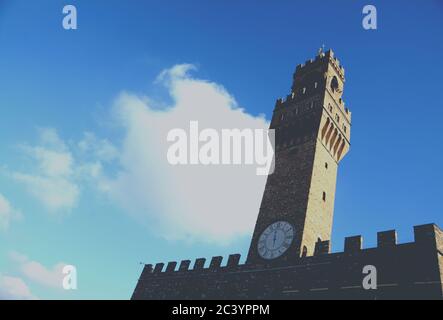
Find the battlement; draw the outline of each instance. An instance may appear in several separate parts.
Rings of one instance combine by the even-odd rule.
[[[277,99],[275,105],[275,109],[279,109],[283,108],[288,105],[289,105],[293,104],[291,103],[296,101],[296,96],[293,92],[285,97],[281,97]],[[348,121],[350,124],[351,120],[352,113],[349,108],[346,104],[344,100],[340,98],[337,102],[339,109]]]
[[[184,260],[179,263],[174,261],[167,263],[165,269],[165,263],[158,263],[154,265],[150,264],[146,264],[144,269],[143,274],[153,274],[153,275],[162,273],[167,274],[175,272],[181,273],[191,271],[217,271],[221,269],[226,269],[235,268],[241,266],[240,262],[241,256],[240,254],[234,254],[229,256],[226,266],[222,266],[223,258],[222,256],[216,256],[211,259],[208,267],[205,267],[206,262],[206,258],[199,258],[195,260],[193,265],[191,269],[191,260]]]
[[[320,52],[314,59],[310,59],[305,62],[305,63],[297,65],[296,69],[296,73],[302,73],[306,70],[307,71],[314,67],[315,68],[322,64],[326,61],[330,62],[330,63],[336,71],[338,75],[339,75],[343,82],[345,81],[345,70],[343,66],[341,65],[339,60],[335,57],[334,53],[331,49],[325,52],[326,53]]]
[[[324,256],[333,256],[345,254],[353,254],[367,250],[390,249],[395,249],[395,247],[405,245],[423,245],[436,244],[438,239],[443,243],[443,232],[434,224],[429,224],[414,227],[414,243],[397,244],[397,231],[391,230],[377,233],[377,248],[363,248],[363,238],[361,235],[344,238],[344,252],[330,253],[330,241],[325,241],[317,242],[313,256],[298,259],[301,260],[312,257]],[[182,274],[190,272],[208,273],[213,272],[234,270],[248,266],[248,264],[240,264],[241,254],[233,254],[228,257],[226,265],[223,265],[223,256],[218,256],[212,257],[207,268],[205,266],[206,262],[206,258],[199,258],[195,260],[191,269],[192,260],[184,260],[179,263],[175,261],[167,263],[158,263],[154,265],[150,264],[146,264],[141,277],[145,278],[150,276],[174,274]]]
[[[414,242],[405,244],[409,244],[424,245],[435,242],[440,238],[443,240],[440,228],[434,224],[427,224],[427,225],[414,226]],[[377,232],[377,248],[380,249],[389,248],[393,248],[404,244],[399,244],[397,240],[397,234],[396,230],[388,230],[390,231]],[[345,238],[344,253],[355,252],[359,251],[364,250],[363,245],[363,237],[360,235],[356,236],[350,237]],[[373,248],[367,248],[370,249],[375,249]]]
[[[328,298],[341,299],[389,299],[402,297],[408,299],[442,299],[443,295],[443,232],[434,223],[414,227],[414,242],[398,244],[395,229],[377,233],[377,247],[363,249],[363,239],[360,235],[345,238],[343,252],[330,253],[330,241],[320,241],[316,244],[314,255],[300,258],[296,257],[279,262],[259,263],[240,263],[240,254],[229,255],[225,265],[221,256],[214,256],[205,267],[206,258],[196,259],[193,263],[189,260],[184,260],[179,263],[174,261],[168,263],[146,264],[131,299],[305,299],[310,298],[317,299]],[[378,290],[363,290],[362,281],[365,275],[362,271],[367,264],[377,267]]]
[[[315,59],[311,59],[302,64],[298,65],[293,76],[293,82],[290,93],[286,97],[277,99],[275,106],[275,110],[282,112],[285,110],[292,114],[302,115],[307,111],[312,110],[314,106],[318,107],[321,105],[330,116],[343,120],[348,123],[348,129],[351,122],[351,111],[342,98],[345,80],[345,74],[344,69],[340,62],[334,55],[332,50],[325,52],[325,54],[321,49]],[[334,76],[336,82],[332,90]],[[340,129],[344,126],[340,124]]]

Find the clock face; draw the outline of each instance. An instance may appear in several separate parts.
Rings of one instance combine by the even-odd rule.
[[[261,257],[267,260],[269,260],[277,258],[284,254],[291,245],[294,238],[294,229],[290,223],[282,221],[274,223],[267,228],[262,234],[259,239],[258,244],[258,252]]]

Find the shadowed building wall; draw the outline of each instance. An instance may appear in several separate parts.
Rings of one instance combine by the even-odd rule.
[[[415,241],[411,243],[397,244],[395,231],[378,233],[378,244],[376,248],[362,249],[362,236],[346,238],[344,252],[328,254],[328,243],[319,243],[314,256],[298,258],[283,264],[253,265],[239,264],[240,255],[231,255],[226,263],[221,267],[222,257],[213,258],[208,267],[204,267],[205,259],[199,259],[191,265],[191,261],[183,261],[178,266],[176,262],[169,263],[166,267],[162,264],[145,266],[133,295],[131,299],[193,299],[319,299],[442,299],[443,255],[443,232],[436,226],[432,224],[414,227]],[[377,290],[365,290],[362,285],[364,277],[363,268],[369,264],[377,268]]]

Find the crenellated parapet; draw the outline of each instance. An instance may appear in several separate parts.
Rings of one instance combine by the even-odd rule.
[[[206,258],[199,258],[195,260],[193,264],[191,260],[184,260],[179,263],[175,261],[172,261],[166,264],[166,269],[165,267],[165,263],[158,263],[154,265],[150,264],[146,264],[143,272],[143,276],[149,275],[153,275],[175,273],[198,272],[207,272],[231,269],[241,266],[240,262],[241,256],[240,254],[234,254],[229,256],[226,265],[222,266],[223,260],[223,256],[216,256],[211,259],[208,267],[205,267],[206,263]]]
[[[132,299],[260,299],[271,298],[287,299],[332,297],[336,298],[367,299],[396,297],[441,299],[443,295],[442,279],[443,275],[443,232],[434,224],[414,226],[414,242],[398,244],[395,229],[377,233],[377,247],[363,248],[363,238],[359,235],[345,238],[343,252],[330,253],[330,241],[318,241],[312,256],[289,259],[284,263],[270,263],[256,264],[240,263],[241,258],[240,254],[230,255],[226,261],[219,255],[208,261],[204,258],[175,262],[151,264],[145,265]],[[379,288],[375,291],[367,291],[362,288],[363,268],[368,265],[374,266],[377,270]]]
[[[361,235],[345,238],[344,249],[344,253],[355,253],[370,249],[372,250],[381,249],[394,249],[405,245],[426,246],[437,246],[438,241],[443,241],[443,234],[437,225],[433,224],[414,226],[414,241],[410,243],[398,243],[396,230],[392,230],[380,232],[377,233],[377,248],[363,248],[363,238]]]
[[[443,231],[435,224],[414,226],[414,241],[406,243],[398,243],[396,230],[390,230],[377,233],[377,247],[364,248],[362,235],[358,235],[345,238],[343,252],[330,253],[330,241],[317,241],[313,255],[300,258],[287,259],[284,264],[280,263],[254,264],[240,263],[241,258],[240,254],[230,255],[226,261],[219,255],[208,261],[203,257],[194,261],[184,260],[179,263],[174,261],[168,263],[146,264],[134,292],[132,299],[265,299],[321,299],[325,298],[344,299],[443,299]],[[367,265],[377,270],[377,290],[367,290],[363,288],[364,270]]]
[[[329,50],[325,52],[326,53],[320,52],[314,59],[310,59],[305,62],[305,63],[297,65],[296,70],[296,72],[303,73],[306,69],[309,73],[310,69],[315,68],[322,64],[326,59],[332,65],[343,81],[345,81],[345,70],[338,59],[339,58],[336,58],[333,51]]]
[[[337,163],[346,155],[350,148],[352,113],[342,98],[345,80],[343,67],[330,49],[326,53],[321,52],[313,59],[308,60],[305,64],[298,65],[293,76],[293,82],[290,93],[286,97],[277,99],[271,124],[271,128],[276,129],[276,146],[278,150],[284,150],[303,143],[310,140],[314,134],[322,143]]]
[[[397,244],[397,231],[391,230],[377,233],[377,247],[363,248],[363,237],[359,235],[345,238],[344,243],[344,251],[340,252],[330,253],[330,241],[320,241],[316,243],[314,254],[310,257],[296,258],[297,260],[310,259],[317,257],[325,258],[345,254],[363,254],[368,250],[374,251],[379,250],[389,249],[393,250],[404,245],[432,247],[437,251],[437,242],[443,243],[443,233],[435,224],[429,224],[414,227],[414,243]],[[146,264],[142,274],[141,279],[145,279],[150,276],[174,274],[199,273],[222,272],[232,272],[249,266],[240,262],[241,258],[241,254],[231,254],[228,258],[225,264],[223,264],[224,257],[220,256],[213,256],[206,267],[207,258],[198,258],[193,262],[190,260],[184,260],[180,262],[173,261],[168,263]]]

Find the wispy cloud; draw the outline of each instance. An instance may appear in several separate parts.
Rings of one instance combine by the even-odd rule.
[[[12,206],[6,197],[4,196],[0,193],[0,231],[8,229],[12,220],[15,219],[20,218],[21,216],[20,212],[14,208]]]
[[[34,165],[31,173],[14,171],[11,175],[16,181],[23,184],[31,195],[39,201],[51,212],[58,212],[64,210],[70,210],[75,206],[79,197],[80,190],[78,185],[75,181],[74,168],[75,163],[71,153],[66,145],[58,135],[55,129],[47,128],[43,128],[39,130],[39,139],[38,144],[33,146],[27,145],[21,146],[21,150],[28,156]]]
[[[38,299],[31,291],[30,285],[34,286],[37,285],[41,286],[42,288],[58,290],[63,290],[63,269],[66,264],[61,262],[49,268],[37,261],[29,259],[26,255],[13,251],[9,255],[9,260],[13,263],[14,275],[0,273],[0,300],[33,300]]]
[[[45,266],[39,262],[30,259],[26,256],[17,252],[12,252],[10,255],[11,260],[16,263],[16,267],[18,272],[25,278],[33,283],[41,285],[45,287],[56,289],[63,289],[63,268],[68,264],[60,262],[50,268]]]
[[[172,103],[125,92],[121,93],[115,101],[112,114],[118,126],[123,129],[123,137],[118,145],[110,139],[97,137],[93,132],[86,132],[80,141],[67,144],[60,138],[55,129],[48,128],[40,130],[38,144],[21,146],[23,151],[37,166],[28,172],[16,171],[12,173],[13,178],[21,184],[52,213],[75,208],[84,183],[91,182],[96,188],[138,221],[146,225],[154,233],[167,239],[191,240],[227,243],[251,232],[258,212],[266,177],[256,175],[255,166],[171,166],[167,160],[167,135],[170,130],[176,128],[188,129],[190,121],[197,121],[202,128],[221,129],[267,129],[270,123],[262,116],[255,116],[247,113],[224,87],[216,83],[191,76],[189,72],[197,70],[194,65],[182,64],[163,70],[154,82],[168,90]]]
[[[32,294],[30,289],[25,282],[21,278],[4,275],[0,273],[0,300],[34,300],[38,298]]]
[[[109,140],[97,137],[94,133],[90,132],[85,132],[82,139],[77,144],[79,150],[82,154],[84,156],[95,161],[109,162],[114,160],[119,156],[119,151]]]

